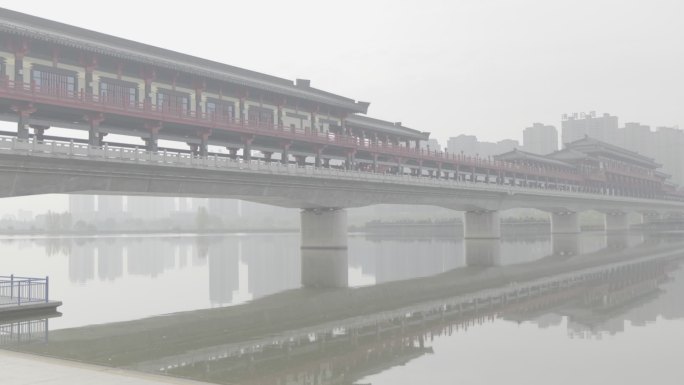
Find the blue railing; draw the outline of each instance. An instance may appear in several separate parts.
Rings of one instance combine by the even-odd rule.
[[[20,305],[29,303],[44,302],[49,302],[49,277],[42,278],[20,277],[11,275],[9,276],[0,276],[0,306],[5,305]]]

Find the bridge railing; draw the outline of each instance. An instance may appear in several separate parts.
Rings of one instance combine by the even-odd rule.
[[[417,162],[424,161],[457,165],[471,168],[486,168],[497,172],[526,174],[532,176],[574,180],[579,178],[576,172],[551,168],[542,168],[487,159],[418,148],[411,148],[388,142],[372,141],[343,133],[322,132],[318,130],[292,128],[269,121],[250,120],[246,119],[241,120],[233,116],[217,114],[213,112],[198,112],[185,108],[172,108],[167,105],[159,105],[146,101],[133,101],[124,99],[103,97],[82,91],[41,87],[32,82],[28,83],[15,82],[6,77],[0,84],[0,92],[9,96],[32,101],[88,110],[104,113],[117,113],[161,121],[195,126],[199,125],[216,130],[226,130],[247,134],[259,134],[291,140],[298,140],[325,145],[332,144],[353,149],[371,151],[378,154],[405,158]]]
[[[44,302],[49,302],[49,277],[40,278],[22,277],[11,275],[9,276],[0,276],[0,306],[5,305],[20,305],[29,303]]]
[[[349,170],[338,168],[324,168],[307,165],[283,164],[278,161],[267,162],[262,160],[254,159],[248,161],[215,154],[205,157],[201,157],[188,153],[168,151],[149,151],[145,149],[113,146],[105,145],[101,147],[71,142],[27,140],[14,137],[0,137],[0,150],[17,151],[22,154],[51,155],[109,161],[116,161],[192,167],[204,167],[222,169],[228,168],[271,173],[283,173],[306,176],[333,177],[337,179],[364,180],[383,182],[398,182],[418,185],[453,186],[480,188],[486,185],[487,190],[511,193],[537,192],[544,191],[549,195],[554,191],[561,194],[568,192],[600,197],[611,195],[605,191],[579,191],[576,186],[561,182],[541,183],[536,185],[520,186],[497,182],[492,178],[487,182],[481,175],[474,181],[459,179],[431,178],[423,176],[377,172],[370,170]],[[684,196],[680,199],[669,198],[669,200],[684,200]],[[651,197],[648,199],[662,199],[662,197]]]

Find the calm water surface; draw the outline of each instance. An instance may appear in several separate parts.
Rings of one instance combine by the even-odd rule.
[[[678,360],[684,353],[684,278],[679,259],[684,257],[683,235],[586,233],[580,236],[510,236],[496,242],[444,238],[396,239],[359,234],[349,236],[349,250],[300,251],[298,234],[243,234],[212,236],[121,236],[0,240],[1,274],[51,276],[51,297],[65,302],[58,314],[31,320],[0,321],[0,347],[219,383],[272,384],[328,384],[505,383],[522,384],[570,383],[680,384],[684,370]]]

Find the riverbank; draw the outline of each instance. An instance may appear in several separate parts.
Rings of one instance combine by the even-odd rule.
[[[104,385],[206,385],[207,383],[134,371],[120,369],[65,360],[10,351],[0,350],[0,371],[3,385],[32,385],[36,384],[53,385],[89,385],[93,384]]]

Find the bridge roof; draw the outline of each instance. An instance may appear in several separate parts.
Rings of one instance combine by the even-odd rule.
[[[571,150],[582,153],[593,155],[600,155],[622,161],[626,163],[630,163],[647,168],[654,169],[661,167],[662,165],[654,161],[654,159],[644,156],[636,152],[632,151],[586,136],[583,138],[566,144],[566,150]]]
[[[526,161],[546,164],[559,167],[575,169],[575,166],[569,163],[559,160],[551,158],[547,156],[535,154],[519,150],[520,149],[512,149],[514,150],[505,153],[493,156],[495,160],[510,162],[519,161]]]
[[[390,122],[356,114],[348,117],[346,121],[349,126],[382,133],[396,135],[400,135],[409,139],[428,140],[430,133],[421,131],[403,126],[400,122]]]
[[[6,9],[0,7],[0,32],[26,37],[64,46],[72,47],[105,56],[114,57],[222,81],[333,106],[353,112],[366,113],[370,103],[355,100],[310,87],[308,82],[297,82],[237,67],[126,39],[38,17]]]

